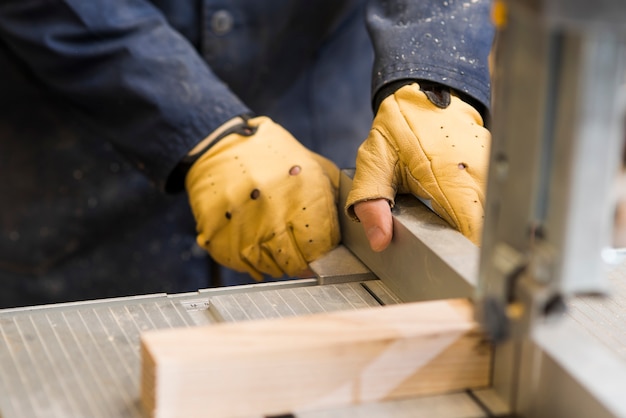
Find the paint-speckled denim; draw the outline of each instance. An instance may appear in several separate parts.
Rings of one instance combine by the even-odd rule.
[[[487,105],[489,90],[486,60],[492,37],[487,0],[414,1],[362,1],[157,0],[7,0],[0,3],[0,306],[156,292],[177,292],[210,286],[211,260],[195,246],[195,226],[184,193],[169,195],[162,191],[172,169],[193,145],[230,117],[247,112],[272,116],[307,146],[335,160],[340,167],[353,167],[357,147],[366,136],[372,119],[371,97],[382,85],[400,79],[430,79],[463,91]],[[228,276],[231,284],[245,279]]]

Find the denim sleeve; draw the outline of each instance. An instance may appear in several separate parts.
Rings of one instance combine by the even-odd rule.
[[[169,175],[180,160],[193,146],[225,121],[236,115],[249,112],[248,108],[215,76],[190,43],[168,25],[164,17],[155,7],[145,0],[10,0],[0,3],[0,42],[4,43],[38,83],[60,99],[60,103],[74,109],[78,120],[112,142],[121,153],[128,157],[160,187],[164,188]]]
[[[489,108],[489,97],[490,85],[489,80],[488,57],[491,48],[494,31],[490,18],[490,0],[400,0],[396,1],[382,0],[369,0],[366,18],[368,30],[374,46],[375,54],[372,82],[372,98],[383,86],[396,81],[410,79],[427,80],[443,84],[465,93]]]

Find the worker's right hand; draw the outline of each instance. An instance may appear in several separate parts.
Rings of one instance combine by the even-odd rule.
[[[283,128],[266,117],[256,117],[241,125],[244,129],[229,134],[217,142],[194,163],[187,174],[185,184],[197,223],[197,241],[218,263],[241,272],[247,272],[258,281],[265,273],[277,278],[285,274],[293,276],[303,272],[311,262],[337,245],[340,238],[336,205],[339,171],[332,162],[308,150]]]
[[[383,250],[391,240],[392,224],[390,208],[393,204],[396,193],[411,193],[429,202],[435,212],[475,243],[480,244],[484,211],[484,200],[490,141],[490,136],[478,111],[453,93],[437,90],[424,92],[416,82],[401,87],[383,100],[374,120],[369,136],[359,148],[353,185],[347,199],[346,210],[349,216],[362,222],[371,247],[376,251]],[[446,92],[445,101],[438,95]]]

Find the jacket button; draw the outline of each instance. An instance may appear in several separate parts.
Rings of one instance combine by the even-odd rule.
[[[211,17],[210,23],[211,29],[216,35],[224,35],[231,31],[233,27],[234,20],[231,13],[225,10],[217,10]]]

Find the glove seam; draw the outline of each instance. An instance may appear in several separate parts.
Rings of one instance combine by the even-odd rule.
[[[253,126],[248,123],[252,116],[248,114],[244,114],[239,116],[243,121],[223,130],[217,136],[211,140],[198,151],[192,154],[188,154],[181,159],[171,174],[165,187],[166,191],[178,190],[182,189],[187,174],[195,162],[220,141],[230,135],[234,133],[245,136],[250,136],[256,133],[257,127]],[[194,149],[208,138],[199,143]]]
[[[452,217],[456,225],[460,225],[458,215],[453,207],[450,202],[446,194],[444,193],[442,188],[437,177],[433,175],[434,180],[441,195],[445,200],[446,205],[449,207],[453,215]],[[409,129],[416,141],[420,144],[420,148],[424,157],[428,160],[430,168],[431,173],[434,173],[432,166],[431,160],[426,154],[420,142],[418,137],[413,130],[413,129]],[[398,108],[399,112],[407,125],[410,128],[409,121],[402,108],[398,103],[398,99],[394,96],[394,100]],[[407,173],[411,174],[411,177],[416,180],[422,190],[425,190],[418,179],[415,178],[407,167],[404,171]],[[432,193],[429,193],[432,200],[437,201],[432,197]],[[385,135],[385,139],[388,140]]]
[[[392,190],[392,193],[388,196],[383,193],[377,188],[377,193],[368,192],[365,196],[357,198],[352,197],[354,189],[350,191],[349,198],[344,208],[344,211],[349,218],[353,221],[359,223],[361,222],[355,212],[354,208],[356,204],[363,202],[380,199],[386,200],[392,209],[395,205],[395,195],[397,194],[399,181],[394,181],[394,175],[392,175],[391,182],[388,187]],[[402,171],[400,166],[399,149],[392,141],[391,142],[380,127],[373,126],[371,130],[372,132],[376,132],[395,152],[395,159],[393,172]]]

